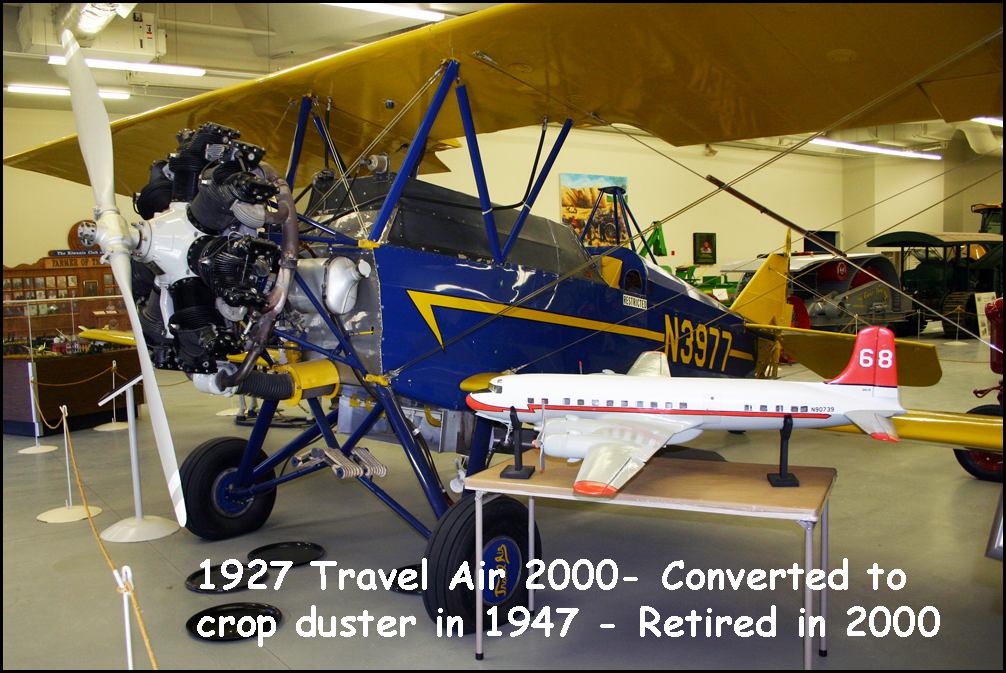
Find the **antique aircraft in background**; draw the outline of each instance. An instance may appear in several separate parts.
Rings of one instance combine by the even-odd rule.
[[[63,32],[78,134],[7,158],[4,164],[93,185],[98,225],[87,235],[104,249],[126,301],[142,366],[159,451],[178,519],[203,538],[220,539],[255,530],[269,518],[279,484],[324,469],[356,478],[433,544],[432,531],[373,482],[380,470],[358,442],[385,416],[442,525],[450,503],[425,443],[405,412],[410,404],[434,406],[470,419],[464,398],[499,372],[625,371],[642,351],[664,348],[673,375],[741,377],[753,373],[760,337],[786,338],[786,349],[824,377],[837,376],[853,350],[855,336],[789,329],[785,254],[770,255],[730,311],[625,247],[590,252],[563,226],[529,213],[573,127],[630,124],[678,146],[935,118],[954,120],[1001,113],[1001,27],[1001,6],[965,5],[581,5],[503,5],[110,123],[73,35]],[[189,373],[198,389],[213,394],[249,393],[265,399],[248,442],[213,438],[190,453],[179,472],[154,373],[155,366]],[[566,120],[522,199],[511,207],[492,202],[476,134],[540,124],[544,118]],[[339,411],[326,412],[321,403],[352,377],[377,402],[342,444],[332,431]],[[434,153],[455,145],[467,141],[477,198],[424,183],[417,175],[445,168]],[[306,401],[317,423],[268,457],[261,447],[280,400]],[[932,384],[941,374],[932,346],[899,341],[896,346],[901,384]],[[468,452],[468,473],[485,468],[491,441],[490,423],[453,423]],[[130,226],[114,206],[114,193],[134,194],[140,221]],[[984,444],[1002,446],[1000,430],[982,428]],[[306,209],[292,195],[309,182],[312,190]],[[448,113],[444,103],[453,89],[459,114]],[[293,471],[277,477],[276,467],[295,457]],[[266,157],[290,157],[284,169],[271,167]],[[917,36],[940,34],[947,39],[922,43]]]

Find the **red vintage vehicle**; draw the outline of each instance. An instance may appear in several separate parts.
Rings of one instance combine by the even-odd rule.
[[[1003,482],[1003,455],[969,448],[955,450],[955,456],[963,468],[978,479]],[[1003,372],[1003,299],[999,298],[987,305],[985,311],[989,324],[991,341],[1000,350],[990,349],[990,365],[993,372],[1002,376]],[[1003,417],[1003,383],[1001,378],[997,385],[989,388],[973,390],[976,397],[983,398],[994,390],[997,394],[998,404],[983,404],[972,409],[967,413]]]

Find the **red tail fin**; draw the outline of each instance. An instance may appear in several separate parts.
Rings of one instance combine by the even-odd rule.
[[[888,328],[872,326],[861,330],[857,336],[852,356],[844,371],[836,378],[827,383],[831,384],[870,386],[892,388],[897,388],[897,375],[896,352],[893,333]]]

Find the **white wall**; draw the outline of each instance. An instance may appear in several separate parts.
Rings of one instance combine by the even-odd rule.
[[[771,152],[719,147],[715,156],[705,156],[703,147],[675,148],[649,137],[644,141],[696,172],[698,177],[622,134],[575,129],[570,135],[532,212],[553,219],[560,218],[559,173],[570,172],[628,177],[628,203],[641,227],[674,213],[715,189],[700,176],[711,175],[728,182],[777,154]],[[736,185],[737,189],[809,229],[820,228],[842,217],[842,162],[827,158],[791,155]],[[663,225],[668,251],[674,254],[661,261],[676,266],[692,263],[692,232],[716,232],[718,263],[742,260],[783,245],[786,229],[728,194],[720,193]],[[480,136],[479,144],[493,201],[502,203],[518,201],[525,188],[538,139],[539,129],[521,129]],[[452,173],[427,177],[431,182],[474,194],[475,187],[465,147],[437,155],[452,169]],[[558,131],[550,129],[544,154]],[[700,273],[715,273],[716,267],[701,267]]]
[[[67,248],[67,235],[73,224],[82,219],[91,219],[94,200],[90,187],[24,170],[12,168],[5,165],[3,171],[3,265],[8,266],[34,262],[51,250]],[[3,152],[5,156],[75,133],[73,118],[70,112],[5,107],[3,111]],[[131,201],[124,197],[118,197],[119,208],[128,218],[133,212]]]

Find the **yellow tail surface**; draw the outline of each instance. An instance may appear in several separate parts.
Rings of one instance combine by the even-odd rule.
[[[787,302],[788,288],[789,254],[787,250],[787,254],[776,253],[770,254],[731,305],[731,311],[752,322],[765,325],[790,326],[792,318],[792,306]]]

